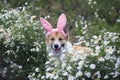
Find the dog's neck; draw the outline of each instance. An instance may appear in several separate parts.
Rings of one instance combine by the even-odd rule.
[[[48,54],[52,53],[52,56],[56,58],[60,58],[62,54],[67,54],[73,52],[72,45],[69,41],[67,41],[64,46],[65,47],[62,47],[61,51],[57,53],[56,53],[51,49],[50,45],[47,45],[47,48]]]

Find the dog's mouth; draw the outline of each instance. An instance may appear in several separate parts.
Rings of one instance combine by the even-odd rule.
[[[62,47],[64,47],[64,44],[59,45],[55,44],[53,45],[51,45],[51,47],[53,50],[53,52],[57,54],[61,51]]]
[[[55,54],[56,53],[59,53],[61,49],[61,48],[57,49],[54,49]]]
[[[54,53],[58,54],[61,50],[61,46],[57,45],[51,45],[51,49],[52,48]]]

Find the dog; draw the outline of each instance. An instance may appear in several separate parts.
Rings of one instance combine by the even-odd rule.
[[[69,38],[69,27],[67,25],[67,19],[65,14],[63,13],[59,16],[58,20],[56,29],[55,27],[54,29],[51,24],[45,19],[41,17],[40,18],[40,22],[46,33],[45,32],[46,40],[46,48],[48,49],[46,49],[48,53],[52,53],[53,57],[59,58],[59,60],[62,54],[74,53],[76,50],[76,52],[79,51],[83,52],[83,53],[87,51],[88,49],[87,47],[75,46],[70,43]]]

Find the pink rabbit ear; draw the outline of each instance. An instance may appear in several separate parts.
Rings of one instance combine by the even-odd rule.
[[[59,18],[58,19],[57,27],[59,30],[63,30],[66,25],[67,21],[65,14],[61,14]]]
[[[53,29],[51,24],[46,20],[44,18],[40,17],[40,21],[43,27],[47,32],[51,32],[52,30]]]

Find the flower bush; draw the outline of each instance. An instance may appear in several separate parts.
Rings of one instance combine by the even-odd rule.
[[[37,71],[38,69],[35,68],[39,67],[43,67],[38,72],[44,74],[44,69],[45,71],[44,64],[46,61],[46,54],[44,38],[42,28],[40,27],[39,20],[36,20],[36,16],[31,16],[25,9],[25,7],[23,7],[22,11],[20,8],[16,9],[8,10],[2,10],[0,14],[0,48],[1,64],[2,64],[1,68],[0,73],[2,76],[4,78],[8,80],[18,79],[25,78],[27,79],[27,77],[30,72],[34,72],[35,69]]]

